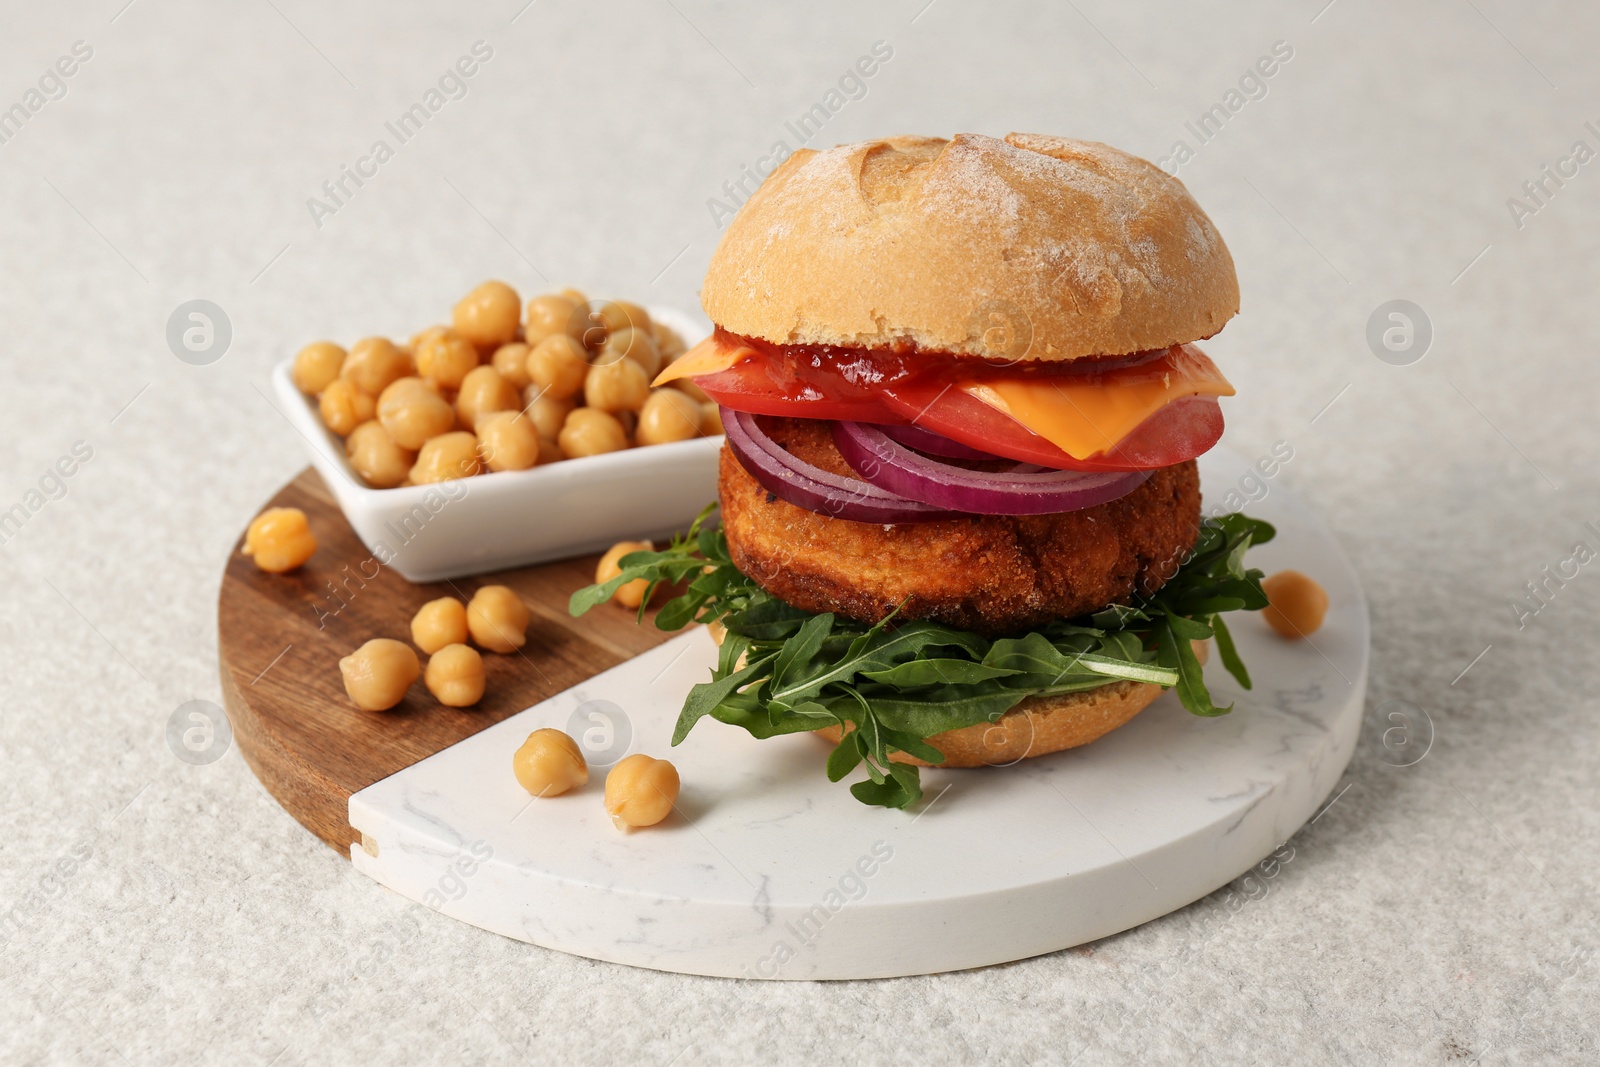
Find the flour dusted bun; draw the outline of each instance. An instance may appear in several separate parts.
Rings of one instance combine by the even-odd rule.
[[[1093,689],[1064,695],[1027,698],[993,724],[983,723],[930,736],[928,743],[945,755],[944,768],[1001,766],[1087,744],[1126,723],[1161,695],[1163,688],[1149,683],[1120,681]],[[842,735],[838,725],[815,731],[830,742],[837,743]],[[891,755],[892,761],[924,766],[930,765],[899,751]],[[1208,643],[1195,642],[1195,653],[1203,664],[1208,658]]]
[[[718,325],[734,333],[780,343],[859,346],[912,345],[919,349],[998,358],[1056,361],[1150,350],[1213,336],[1238,310],[1239,293],[1232,258],[1212,223],[1179,181],[1148,162],[1100,143],[1013,132],[1003,140],[972,133],[951,138],[896,137],[793,154],[772,174],[734,217],[711,260],[702,295],[704,309]]]

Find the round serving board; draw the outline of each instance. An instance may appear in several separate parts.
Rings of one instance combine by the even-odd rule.
[[[317,628],[327,580],[366,556],[309,473],[273,501],[305,508],[325,546],[300,577],[261,576],[242,558],[231,562],[222,595],[224,683],[241,749],[267,786],[293,814],[381,884],[460,920],[521,940],[598,959],[688,973],[767,979],[846,979],[929,973],[1016,960],[1100,938],[1175,910],[1237,877],[1282,844],[1318,809],[1342,774],[1359,732],[1367,674],[1369,623],[1361,587],[1325,527],[1276,484],[1249,511],[1278,525],[1279,537],[1249,557],[1268,572],[1294,566],[1325,584],[1333,606],[1312,642],[1285,642],[1252,616],[1231,625],[1256,687],[1244,692],[1213,662],[1206,675],[1218,704],[1236,703],[1230,716],[1194,718],[1168,693],[1122,728],[1086,747],[1001,768],[923,771],[925,799],[909,812],[867,808],[823,775],[828,745],[811,735],[758,740],[708,718],[675,750],[668,741],[685,693],[714,664],[714,646],[701,628],[673,637],[634,624],[631,613],[605,606],[576,621],[565,617],[567,596],[592,576],[593,558],[478,578],[459,592],[491,579],[518,587],[535,611],[525,657],[490,657],[489,695],[480,710],[441,709],[419,686],[397,714],[358,713],[342,695],[336,659],[372,635],[404,636],[411,611],[452,586],[413,587],[384,573]],[[604,763],[634,750],[672,758],[684,782],[677,811],[658,827],[623,835],[611,826],[601,803]],[[605,748],[587,787],[557,798],[530,799],[511,775],[511,755],[530,731],[550,725]],[[1202,487],[1218,500],[1252,468],[1221,448],[1201,459]]]

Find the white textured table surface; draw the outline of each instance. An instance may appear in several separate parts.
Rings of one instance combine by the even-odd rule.
[[[16,102],[29,114],[0,127],[1,512],[21,503],[27,519],[0,544],[0,1058],[10,1062],[532,1061],[569,1062],[1595,1062],[1600,771],[1594,650],[1600,578],[1578,562],[1600,548],[1592,313],[1599,281],[1600,165],[1577,166],[1574,141],[1600,151],[1600,19],[1591,5],[1468,0],[1389,5],[1363,0],[1150,7],[1096,0],[1046,7],[948,0],[753,8],[693,0],[608,6],[515,0],[412,12],[401,5],[100,0],[77,5],[8,4],[0,44],[0,118]],[[268,365],[306,338],[414,329],[487,275],[689,305],[718,231],[708,201],[761,157],[880,40],[893,52],[829,117],[816,143],[894,132],[1041,131],[1103,139],[1156,159],[1189,142],[1181,174],[1227,238],[1240,268],[1244,312],[1210,348],[1241,391],[1228,408],[1230,445],[1249,457],[1288,441],[1295,456],[1278,476],[1327,518],[1367,584],[1375,634],[1368,731],[1334,803],[1263,872],[1167,918],[1082,949],[990,970],[875,983],[756,985],[599,965],[490,936],[385,893],[306,833],[263,794],[235,751],[205,766],[175,759],[164,730],[183,701],[216,699],[214,600],[224,555],[255,507],[303,464],[300,445],[262,395]],[[1373,309],[1397,297],[1422,306],[1435,334],[1425,359],[1400,367],[1376,359],[1365,338]],[[168,315],[194,297],[223,307],[234,337],[218,363],[191,367],[167,349]],[[481,39],[493,54],[405,145],[384,130]],[[315,222],[306,201],[385,138],[395,150],[371,179]],[[1280,40],[1293,56],[1230,102],[1225,94]],[[1546,566],[1573,576],[1519,613],[1511,605]],[[1206,144],[1187,128],[1216,103],[1228,118]],[[92,457],[59,482],[45,473],[76,445]],[[39,80],[81,40],[71,78]],[[1527,198],[1545,163],[1569,176]]]

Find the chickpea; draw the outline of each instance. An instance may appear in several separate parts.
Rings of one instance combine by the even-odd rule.
[[[712,402],[708,402],[701,405],[702,414],[701,423],[701,433],[705,436],[714,436],[723,434],[725,430],[719,405]]]
[[[537,343],[528,356],[526,373],[532,383],[540,387],[543,392],[557,399],[572,397],[582,389],[590,368],[584,347],[567,334],[559,333],[548,337]]]
[[[433,339],[450,331],[450,327],[442,325],[433,325],[424,328],[412,336],[408,343],[407,348],[414,358],[423,346]]]
[[[577,408],[569,414],[558,436],[559,449],[564,458],[580,458],[624,449],[628,447],[626,432],[621,422],[613,415],[591,408]]]
[[[604,584],[621,574],[620,559],[633,552],[654,550],[650,541],[624,541],[616,544],[603,555],[597,566],[594,579],[596,584]],[[626,608],[637,609],[641,605],[649,584],[646,579],[640,578],[624,583],[613,595],[613,601]]]
[[[340,377],[354,385],[369,395],[376,397],[393,381],[413,373],[412,360],[385,337],[368,337],[357,341],[351,347],[341,366]]]
[[[346,354],[342,347],[330,341],[318,341],[305,346],[296,355],[290,375],[298,389],[309,395],[319,394],[338,377]]]
[[[446,646],[430,656],[424,675],[425,685],[441,704],[452,707],[466,707],[477,703],[483,696],[486,686],[486,678],[483,660],[479,652],[461,642]]]
[[[514,342],[498,347],[491,359],[491,366],[519,392],[527,387],[530,383],[527,361],[531,350],[529,345],[521,342]]]
[[[685,342],[675,330],[660,321],[651,321],[651,334],[664,360],[669,362],[684,353],[687,347]]]
[[[422,447],[429,439],[451,431],[455,425],[455,412],[430,381],[420,377],[408,376],[392,382],[378,398],[376,418],[399,446],[413,451]]]
[[[272,507],[265,510],[252,521],[247,530],[242,553],[251,557],[260,569],[272,573],[283,573],[299,567],[313,555],[317,547],[315,536],[311,531],[305,513],[297,508]]]
[[[400,703],[411,685],[422,674],[418,658],[413,648],[400,641],[387,638],[377,638],[368,641],[354,652],[340,660],[339,664],[346,692],[359,709],[371,711],[387,710]]]
[[[490,471],[524,470],[536,466],[541,449],[539,435],[531,420],[518,411],[498,411],[481,413],[477,421],[478,429],[479,453]]]
[[[584,302],[563,294],[547,294],[532,299],[528,302],[524,331],[524,339],[531,347],[552,336],[566,334],[576,338],[584,325],[579,315],[579,309]]]
[[[346,441],[346,453],[352,467],[372,487],[381,489],[399,486],[405,481],[415,461],[416,451],[400,446],[380,421],[373,420],[361,424],[351,432]]]
[[[1266,578],[1261,584],[1270,601],[1269,605],[1262,610],[1262,616],[1275,631],[1287,638],[1302,638],[1316,632],[1323,623],[1329,602],[1326,590],[1315,580],[1298,571],[1284,570]]]
[[[636,434],[639,445],[648,445],[686,440],[699,435],[702,419],[702,408],[691,398],[677,390],[658,389],[652,391],[641,410]]]
[[[569,332],[591,353],[598,352],[608,337],[610,332],[597,304],[579,304],[573,318]]]
[[[474,434],[464,431],[453,431],[428,439],[419,451],[410,476],[413,484],[428,484],[473,476],[481,472],[481,462],[477,452],[477,440]]]
[[[372,419],[376,412],[376,399],[347,380],[341,379],[327,385],[319,397],[319,411],[326,426],[333,432],[342,437],[348,436],[358,425]]]
[[[473,640],[482,647],[494,652],[509,653],[521,648],[526,640],[526,631],[531,615],[527,606],[515,591],[504,585],[482,586],[475,592],[467,607],[468,626]]]
[[[592,367],[583,386],[586,405],[603,412],[638,411],[642,406],[649,392],[649,379],[642,368],[632,360],[626,358]]]
[[[613,332],[632,327],[642,330],[648,335],[651,329],[651,320],[645,309],[637,304],[627,301],[613,300],[601,304],[597,310],[601,320],[609,332]]]
[[[653,379],[660,371],[662,360],[654,341],[646,331],[630,327],[612,331],[594,360],[597,365],[611,363],[621,358],[628,358],[639,364],[648,379]]]
[[[568,416],[577,405],[573,398],[558,399],[540,391],[540,387],[536,382],[524,393],[524,412],[533,423],[541,438],[555,440],[559,435]]]
[[[535,466],[541,466],[557,462],[563,459],[559,444],[556,440],[542,436],[539,439],[539,449]]]
[[[605,786],[605,806],[617,828],[624,831],[658,824],[672,812],[680,790],[680,779],[676,768],[667,760],[657,760],[640,752],[620,760],[607,775]]]
[[[456,412],[463,426],[476,432],[479,416],[490,412],[517,411],[521,406],[520,393],[491,366],[479,366],[470,371],[463,380],[456,400]]]
[[[558,295],[564,296],[573,302],[574,306],[581,307],[586,306],[589,301],[588,297],[581,291],[572,287],[567,287],[560,290]]]
[[[481,362],[477,349],[470,340],[453,330],[443,329],[423,336],[416,353],[417,373],[444,389],[458,389],[466,375]]]
[[[636,412],[629,410],[614,412],[614,416],[622,428],[626,442],[630,446],[636,443],[635,434],[638,422],[638,416]]]
[[[530,734],[513,756],[513,769],[518,782],[527,792],[537,797],[556,796],[588,783],[588,767],[577,744],[568,734],[554,728],[543,728]]]
[[[469,635],[466,607],[461,601],[453,597],[443,597],[425,603],[414,615],[410,625],[412,640],[423,652],[431,656],[446,646],[466,643]]]
[[[669,382],[668,386],[682,392],[693,399],[698,403],[704,404],[710,401],[709,396],[695,384],[691,378],[679,378]]]
[[[474,344],[480,351],[489,352],[515,340],[520,320],[521,300],[516,291],[501,281],[487,281],[476,287],[455,305],[452,316],[454,330]]]

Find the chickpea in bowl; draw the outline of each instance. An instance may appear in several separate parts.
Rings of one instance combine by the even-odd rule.
[[[327,339],[309,343],[296,354],[289,377],[306,398],[315,398],[324,428],[344,441],[351,470],[370,488],[385,489],[512,470],[718,434],[721,426],[704,416],[702,395],[686,380],[655,390],[649,384],[664,365],[687,351],[684,334],[639,304],[621,300],[589,301],[574,289],[542,294],[523,304],[515,289],[501,281],[486,281],[455,303],[450,324],[424,327],[404,347],[382,336],[363,337],[346,349]],[[494,417],[506,413],[523,416],[525,423]]]
[[[572,289],[527,298],[505,283],[484,283],[408,338],[371,335],[345,344],[315,340],[273,370],[278,407],[308,446],[311,460],[354,529],[376,558],[413,582],[433,581],[606,549],[620,538],[663,538],[692,520],[705,499],[715,495],[721,429],[715,410],[687,379],[652,389],[652,377],[710,331],[702,317],[621,300],[594,300]]]

